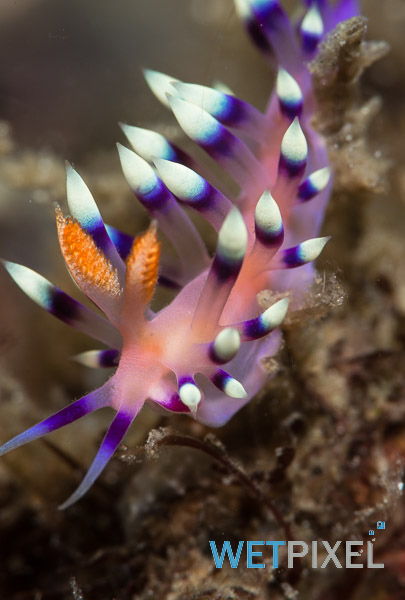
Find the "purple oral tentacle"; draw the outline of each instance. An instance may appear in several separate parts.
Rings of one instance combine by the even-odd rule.
[[[79,486],[75,491],[58,509],[62,510],[66,509],[82,497],[88,490],[99,476],[111,458],[126,434],[136,415],[132,412],[130,413],[120,409],[116,415],[107,432],[92,464],[86,475]]]
[[[53,415],[49,417],[8,441],[0,447],[0,456],[5,454],[27,443],[35,440],[41,437],[75,421],[101,408],[108,406],[110,401],[109,394],[112,388],[109,381],[104,386],[77,400],[71,404],[65,407]]]

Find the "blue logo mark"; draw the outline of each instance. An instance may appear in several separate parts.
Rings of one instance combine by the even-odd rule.
[[[377,529],[385,529],[385,522],[382,521],[378,521],[377,524]]]
[[[369,534],[370,536],[374,536],[374,530],[369,530]]]

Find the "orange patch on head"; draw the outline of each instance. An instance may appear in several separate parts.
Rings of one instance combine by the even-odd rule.
[[[96,245],[92,238],[81,226],[76,220],[70,217],[65,218],[61,210],[58,206],[55,211],[59,242],[64,259],[73,277],[78,284],[86,283],[102,289],[117,297],[121,292],[117,271],[103,253]]]
[[[144,233],[138,236],[134,241],[129,255],[127,259],[127,269],[126,286],[134,286],[141,299],[147,304],[151,302],[158,277],[158,272],[160,253],[160,244],[157,238],[156,226],[153,222],[148,230]]]

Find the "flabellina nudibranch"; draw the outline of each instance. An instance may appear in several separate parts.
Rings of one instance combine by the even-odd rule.
[[[222,86],[212,88],[184,83],[172,77],[148,69],[144,75],[154,95],[172,110],[183,131],[202,148],[233,178],[240,188],[237,197],[230,199],[197,173],[198,163],[159,133],[123,124],[122,128],[133,149],[117,144],[124,176],[136,196],[153,218],[148,230],[134,239],[105,224],[85,182],[71,166],[67,166],[67,199],[71,216],[65,217],[58,206],[55,210],[60,247],[69,272],[80,289],[101,309],[105,316],[94,312],[27,267],[3,260],[11,277],[35,302],[69,325],[105,344],[109,348],[83,353],[78,360],[90,367],[117,367],[111,378],[102,386],[19,435],[0,447],[1,455],[72,422],[102,407],[112,406],[116,413],[94,460],[82,483],[61,508],[66,508],[83,496],[101,473],[145,402],[167,411],[187,414],[210,426],[222,426],[257,393],[268,377],[261,360],[275,353],[280,343],[280,327],[290,303],[297,306],[304,290],[314,279],[312,263],[319,255],[329,238],[317,237],[331,186],[325,143],[310,125],[315,105],[307,64],[316,56],[319,43],[339,22],[359,13],[355,0],[306,0],[304,14],[293,24],[277,0],[235,0],[236,8],[255,43],[278,70],[276,85],[264,114]],[[196,228],[183,210],[182,203],[201,213],[218,233],[215,255],[211,259]],[[179,263],[176,269],[159,268],[158,227],[167,235],[177,252]],[[149,307],[158,280],[179,287],[177,296],[155,315]],[[256,297],[264,288],[283,295],[281,299],[261,313]]]

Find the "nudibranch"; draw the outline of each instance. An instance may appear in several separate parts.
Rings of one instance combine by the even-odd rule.
[[[235,0],[236,8],[257,46],[278,69],[275,89],[264,113],[234,96],[224,85],[213,88],[185,83],[155,71],[145,70],[145,78],[155,96],[172,110],[184,133],[207,152],[236,182],[240,192],[231,199],[200,175],[198,162],[160,134],[137,127],[121,125],[133,150],[117,144],[125,180],[152,217],[150,228],[135,239],[105,224],[85,182],[71,166],[67,166],[67,200],[71,216],[64,216],[59,206],[55,211],[60,248],[69,271],[76,284],[102,312],[104,316],[85,306],[27,267],[4,260],[5,267],[16,283],[37,303],[59,319],[106,345],[106,349],[83,353],[78,359],[89,367],[117,367],[111,378],[102,386],[2,445],[0,455],[106,406],[117,411],[85,479],[61,508],[68,507],[86,492],[104,468],[145,402],[165,411],[187,414],[209,426],[221,426],[258,392],[268,377],[261,359],[274,354],[280,343],[280,326],[290,303],[297,303],[315,274],[311,263],[318,257],[329,238],[318,236],[331,184],[325,143],[310,125],[315,106],[307,63],[315,57],[319,43],[338,22],[359,13],[355,0],[305,0],[304,13],[297,23],[292,23],[277,0]],[[215,255],[210,257],[201,237],[181,205],[197,210],[218,233]],[[157,283],[175,286],[179,292],[170,303],[155,314],[150,305]],[[168,237],[178,254],[178,266],[159,266],[160,247],[158,229]],[[282,298],[261,313],[256,297],[262,289],[271,289]]]

